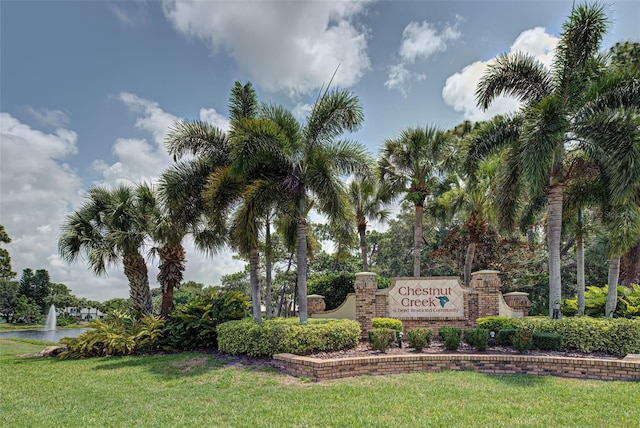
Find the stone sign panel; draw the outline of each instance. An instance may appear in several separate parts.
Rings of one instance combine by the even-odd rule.
[[[394,278],[393,284],[388,294],[388,309],[389,317],[398,318],[455,318],[464,319],[464,289],[458,277],[426,277],[424,278]]]

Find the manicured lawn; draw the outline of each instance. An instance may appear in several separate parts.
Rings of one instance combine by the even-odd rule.
[[[640,383],[592,381],[521,375],[494,376],[468,372],[449,372],[383,376],[369,376],[318,383],[312,383],[282,375],[272,369],[226,366],[208,354],[192,353],[139,357],[115,357],[79,360],[66,360],[14,357],[16,353],[37,352],[44,347],[14,340],[0,340],[0,426],[14,427],[53,426],[167,427],[171,426],[258,427],[410,427],[431,426],[454,427],[590,426],[626,427],[637,426],[640,403]]]
[[[0,332],[9,331],[32,330],[42,329],[46,326],[43,324],[14,324],[0,323]],[[72,324],[62,327],[57,327],[57,329],[70,329],[86,327],[88,326],[85,324]]]

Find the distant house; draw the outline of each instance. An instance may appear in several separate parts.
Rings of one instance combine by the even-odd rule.
[[[98,319],[104,319],[106,315],[102,312],[96,308],[81,308],[79,311],[77,307],[65,307],[62,312],[70,316],[79,319],[77,320],[88,321]]]

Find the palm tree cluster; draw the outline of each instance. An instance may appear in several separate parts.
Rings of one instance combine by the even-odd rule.
[[[324,215],[338,248],[350,250],[358,237],[363,271],[371,269],[367,241],[367,222],[389,219],[389,204],[402,198],[414,208],[413,276],[423,275],[424,216],[446,222],[462,221],[468,240],[463,278],[468,285],[476,248],[487,229],[499,227],[503,233],[512,233],[518,225],[529,230],[545,208],[551,312],[561,298],[560,247],[563,225],[574,224],[578,253],[586,235],[582,226],[582,211],[598,209],[610,237],[611,283],[616,283],[621,257],[640,246],[640,87],[637,49],[632,45],[617,45],[610,56],[599,51],[608,24],[601,5],[576,5],[565,23],[551,70],[530,56],[519,53],[500,56],[483,77],[477,89],[478,106],[487,109],[499,95],[515,96],[522,104],[516,113],[475,124],[467,121],[448,131],[433,125],[409,128],[384,141],[376,162],[361,144],[342,137],[362,127],[365,118],[358,97],[346,89],[322,90],[303,123],[282,106],[258,102],[252,83],[234,83],[229,100],[230,130],[225,131],[199,120],[179,120],[168,132],[165,146],[176,162],[163,173],[157,185],[121,186],[115,189],[96,187],[87,193],[87,202],[66,219],[59,242],[60,254],[70,262],[85,254],[94,273],[103,274],[108,266],[122,262],[130,286],[132,307],[145,313],[151,310],[148,275],[142,249],[148,246],[160,259],[158,280],[163,292],[161,313],[166,316],[173,303],[173,290],[181,284],[186,258],[182,240],[189,234],[199,249],[210,254],[230,247],[249,263],[253,318],[260,323],[263,300],[268,318],[272,313],[273,233],[277,234],[296,261],[299,321],[307,323],[307,261],[315,242],[307,217],[312,209]],[[260,270],[263,256],[266,288],[263,299]],[[638,272],[637,263],[631,259],[630,272]]]

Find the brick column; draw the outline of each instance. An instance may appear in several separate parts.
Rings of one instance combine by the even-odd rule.
[[[361,324],[361,338],[367,338],[367,331],[372,328],[372,319],[375,315],[376,295],[377,285],[375,273],[367,272],[360,272],[355,275],[356,277],[354,286],[356,295],[356,320]]]
[[[499,316],[499,298],[501,282],[498,276],[499,271],[489,270],[483,270],[471,274],[472,278],[469,285],[474,290],[478,291],[478,310],[477,317],[495,316]]]

